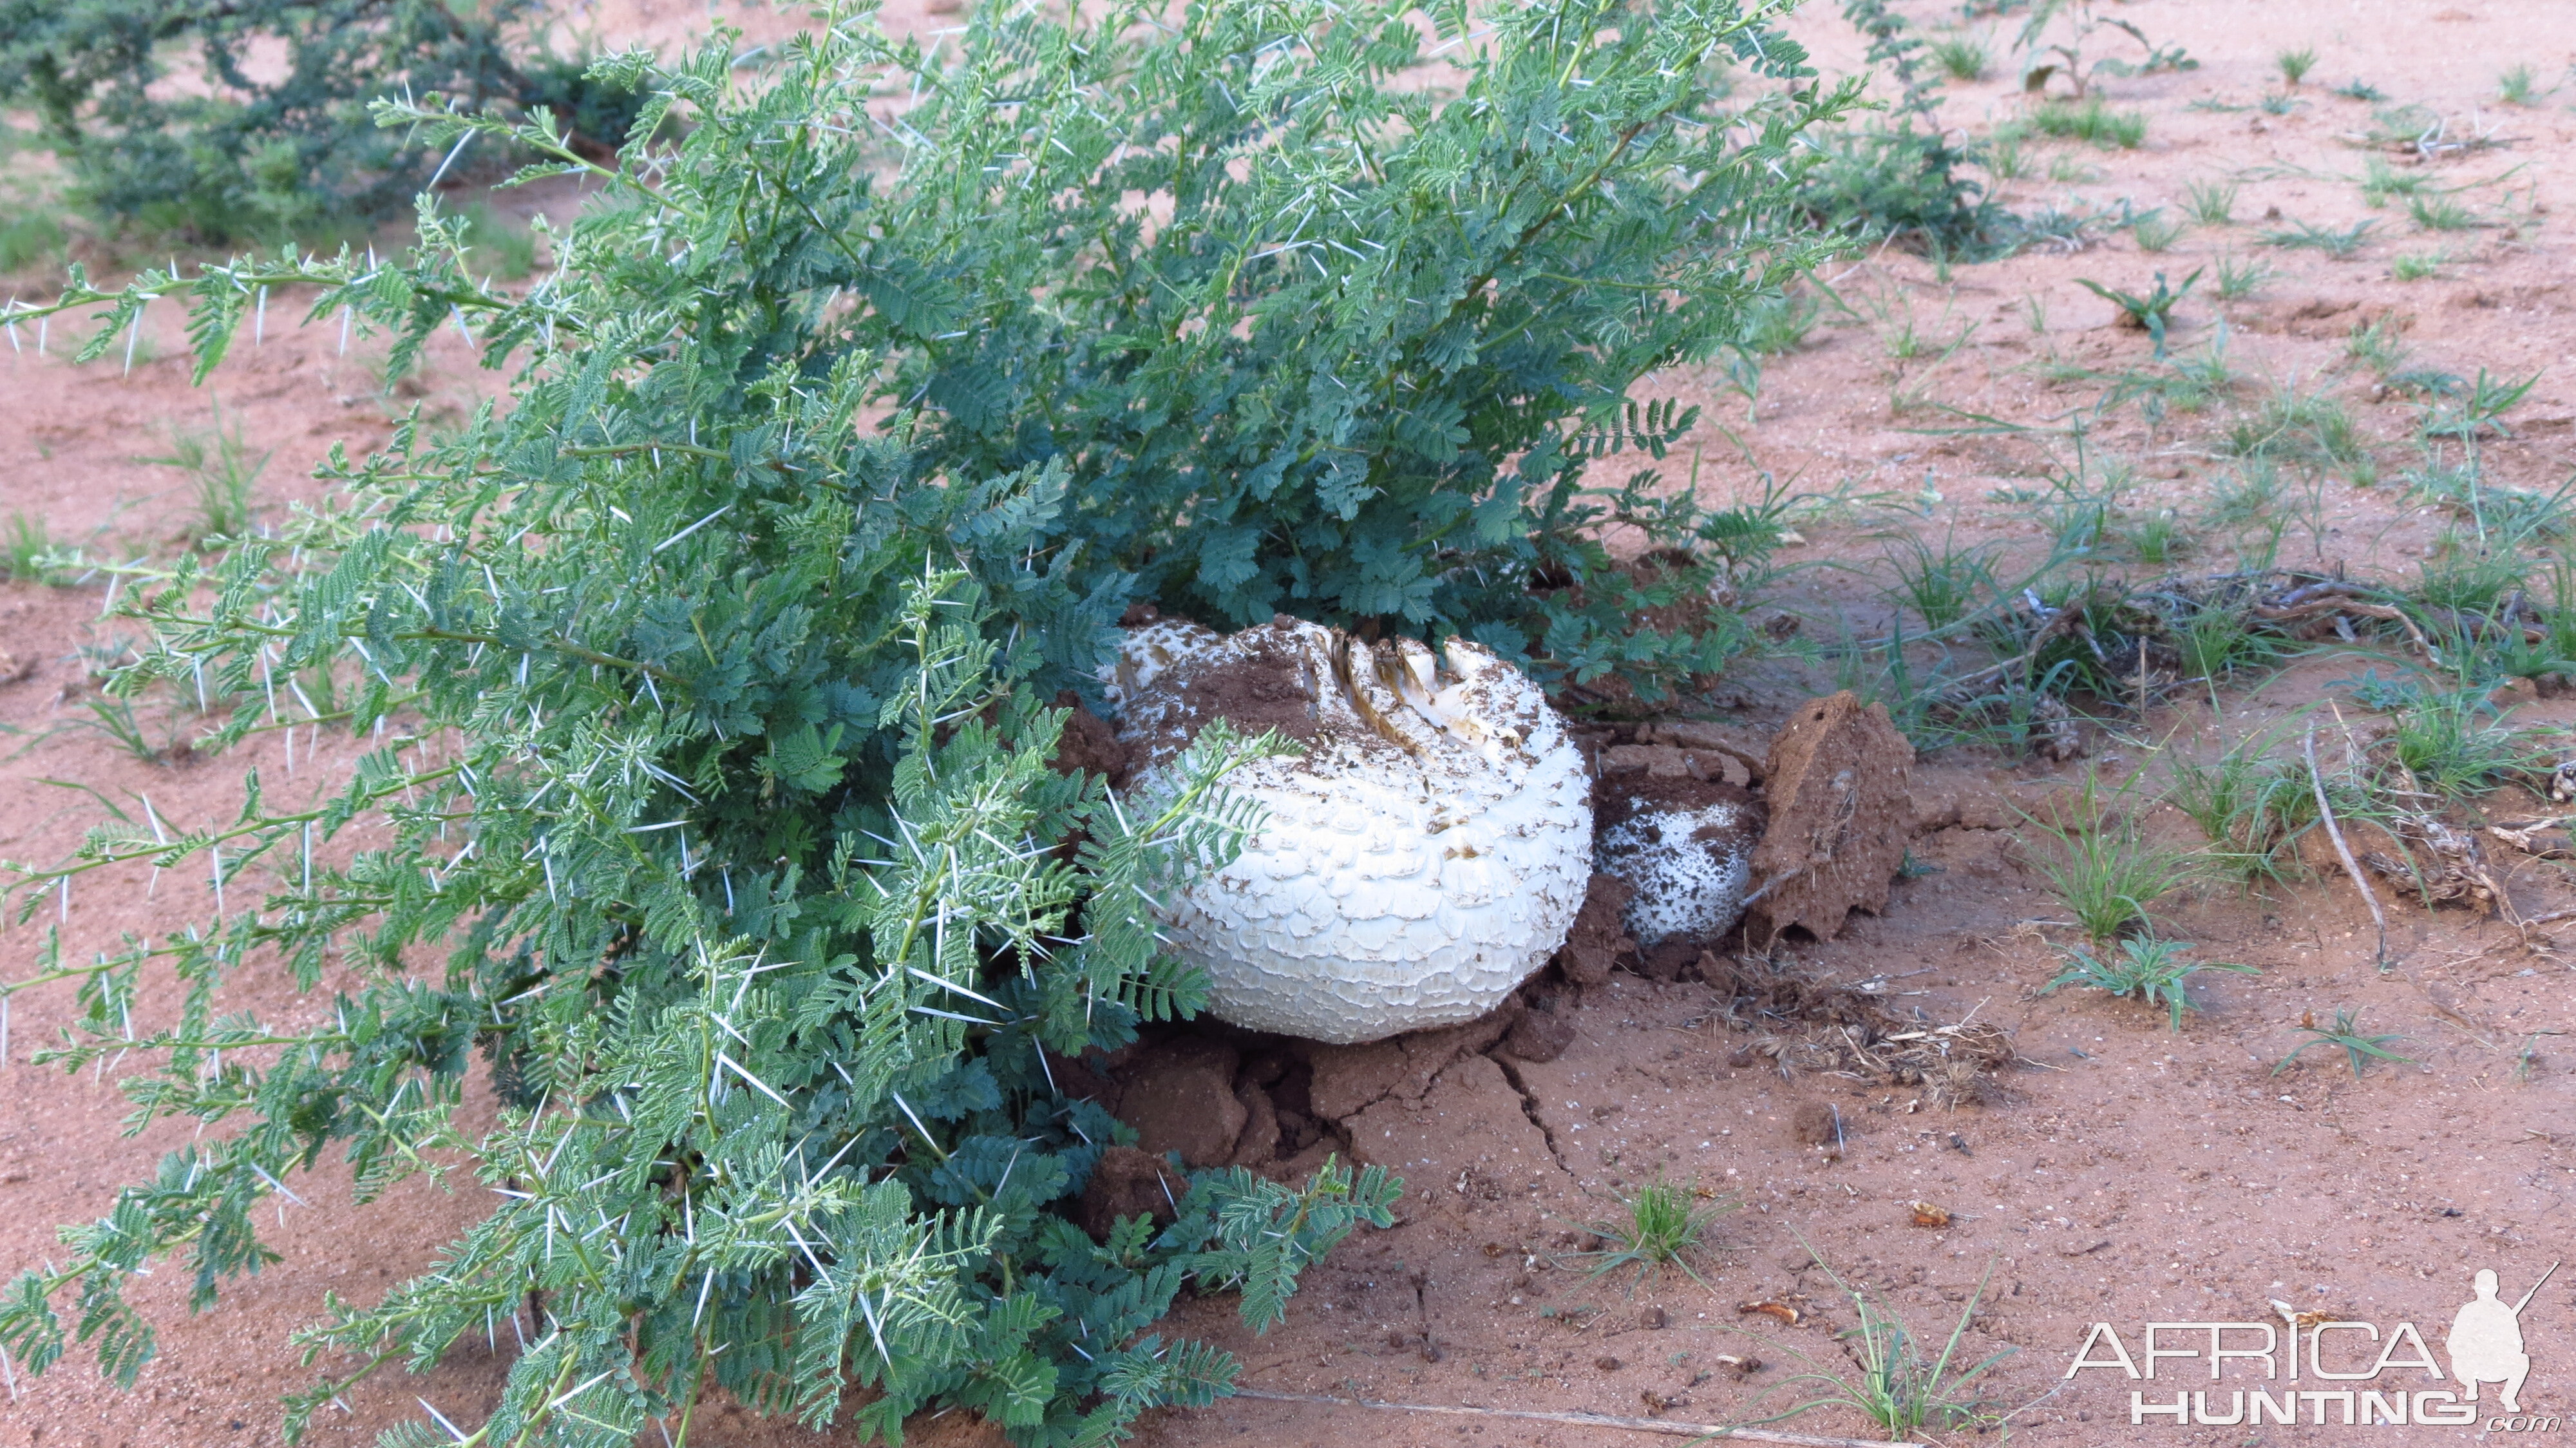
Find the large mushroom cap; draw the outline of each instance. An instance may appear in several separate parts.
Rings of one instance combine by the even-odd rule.
[[[1303,757],[1259,761],[1230,776],[1226,786],[1265,805],[1267,819],[1234,863],[1175,898],[1163,912],[1173,952],[1208,971],[1213,1015],[1241,1026],[1348,1044],[1475,1018],[1494,1007],[1556,951],[1581,903],[1591,869],[1591,815],[1585,769],[1559,718],[1530,680],[1477,644],[1451,639],[1439,657],[1412,639],[1373,644],[1287,617],[1229,636],[1171,620],[1130,631],[1109,688],[1138,770],[1131,788],[1147,792],[1208,721],[1223,717],[1249,733],[1275,727],[1306,747]]]

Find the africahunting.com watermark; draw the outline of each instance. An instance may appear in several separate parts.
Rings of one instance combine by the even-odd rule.
[[[2108,1372],[2157,1388],[2135,1387],[2128,1393],[2131,1425],[2481,1425],[2489,1432],[2560,1431],[2560,1417],[2528,1409],[2523,1398],[2533,1370],[2523,1339],[2524,1314],[2558,1266],[2554,1263],[2515,1300],[2505,1300],[2498,1272],[2481,1268],[2471,1278],[2472,1299],[2457,1309],[2444,1333],[2440,1359],[2413,1321],[2382,1325],[2302,1311],[2275,1300],[2281,1322],[2155,1322],[2133,1325],[2126,1337],[2110,1322],[2094,1322],[2064,1375],[2081,1383],[2087,1373]],[[2214,1384],[2233,1378],[2244,1385],[2222,1389],[2183,1386],[2203,1377]]]

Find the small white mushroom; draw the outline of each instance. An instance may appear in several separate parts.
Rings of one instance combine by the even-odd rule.
[[[1478,644],[1452,639],[1439,659],[1413,639],[1373,644],[1287,617],[1230,636],[1170,620],[1131,630],[1109,683],[1121,733],[1140,765],[1130,789],[1150,795],[1166,767],[1208,721],[1222,716],[1250,733],[1274,726],[1304,744],[1304,756],[1260,761],[1228,777],[1227,788],[1260,801],[1267,817],[1238,860],[1169,902],[1163,913],[1171,950],[1209,973],[1212,1014],[1239,1026],[1349,1044],[1472,1019],[1492,1009],[1554,954],[1581,904],[1590,873],[1591,813],[1582,758],[1535,684]]]

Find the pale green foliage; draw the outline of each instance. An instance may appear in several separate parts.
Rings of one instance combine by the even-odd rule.
[[[1925,1430],[1994,1426],[2000,1420],[1992,1403],[1973,1393],[1970,1386],[2018,1350],[2008,1345],[1965,1369],[1954,1367],[1960,1347],[1993,1273],[1991,1262],[1937,1354],[1927,1355],[1924,1345],[1881,1297],[1849,1283],[1819,1257],[1815,1260],[1853,1308],[1856,1325],[1839,1333],[1849,1357],[1849,1371],[1827,1367],[1785,1340],[1772,1339],[1773,1345],[1809,1364],[1810,1370],[1783,1380],[1778,1388],[1802,1387],[1811,1396],[1784,1411],[1751,1421],[1773,1422],[1820,1408],[1842,1408],[1860,1413],[1891,1439],[1916,1438]]]
[[[255,777],[232,824],[108,821],[59,866],[13,865],[21,919],[101,870],[183,869],[216,886],[206,924],[84,964],[49,947],[25,982],[78,981],[82,1012],[57,1064],[136,1060],[134,1124],[189,1117],[202,1133],[0,1297],[0,1349],[41,1372],[77,1337],[129,1383],[153,1349],[124,1285],[158,1258],[193,1276],[192,1306],[267,1259],[255,1209],[328,1150],[347,1156],[363,1200],[459,1155],[501,1195],[432,1273],[329,1313],[302,1341],[334,1362],[422,1367],[509,1318],[528,1340],[475,1442],[623,1446],[719,1386],[760,1411],[829,1421],[862,1386],[861,1437],[939,1405],[979,1411],[1029,1446],[1117,1441],[1140,1411],[1227,1392],[1231,1358],[1147,1332],[1183,1289],[1238,1288],[1255,1327],[1276,1321],[1303,1267],[1360,1223],[1388,1224],[1398,1182],[1329,1166],[1302,1187],[1201,1173],[1167,1226],[1133,1218],[1096,1243],[1062,1215],[1123,1125],[1057,1087],[1049,1065],[1199,1008],[1204,980],[1156,951],[1151,905],[1230,857],[1255,819],[1220,790],[1228,768],[1277,745],[1211,730],[1141,798],[1053,770],[1067,690],[1090,694],[1119,613],[1139,596],[1224,624],[1277,609],[1490,639],[1566,688],[1611,671],[1639,687],[1714,668],[1746,643],[1741,619],[1656,635],[1628,617],[1757,564],[1778,539],[1773,513],[1705,512],[1642,477],[1603,497],[1580,486],[1598,456],[1670,445],[1689,415],[1627,392],[1647,371],[1738,343],[1745,304],[1828,244],[1790,228],[1801,131],[1850,97],[1813,88],[1771,5],[1574,3],[1436,12],[1428,29],[1463,67],[1454,103],[1393,81],[1431,44],[1406,10],[1283,2],[1122,9],[1080,29],[992,6],[936,57],[837,15],[746,71],[725,35],[676,69],[633,55],[595,69],[601,88],[651,95],[613,166],[588,161],[548,125],[502,125],[428,98],[379,113],[444,148],[473,130],[597,183],[546,275],[515,296],[490,285],[467,223],[423,203],[419,247],[404,259],[283,257],[64,293],[15,317],[91,308],[97,356],[157,297],[186,297],[201,378],[265,294],[291,287],[391,338],[387,376],[452,325],[516,371],[510,397],[436,437],[406,421],[379,456],[327,465],[325,500],[214,560],[125,569],[124,607],[156,636],[108,685],[121,700],[165,679],[205,690],[209,750],[262,730],[334,726],[372,743],[346,783],[312,803],[275,804]],[[283,971],[311,991],[329,967],[343,993],[308,1029],[218,1010],[235,971]],[[1649,582],[1617,569],[1598,526],[1616,517],[1687,553]],[[478,1052],[503,1110],[478,1138],[455,1120]],[[1717,83],[1732,62],[1798,87],[1728,110]],[[872,97],[918,93],[890,137]],[[291,1431],[349,1378],[296,1398]]]
[[[2185,990],[2190,976],[2206,969],[2247,974],[2258,973],[2254,966],[2225,962],[2194,962],[2182,958],[2193,948],[2186,943],[2142,937],[2119,940],[2117,949],[2098,956],[2082,948],[2068,950],[2065,968],[2039,991],[2043,995],[2071,985],[2099,990],[2115,997],[2133,997],[2149,1007],[2168,1010],[2171,1031],[2180,1032],[2184,1012],[2197,1009]]]

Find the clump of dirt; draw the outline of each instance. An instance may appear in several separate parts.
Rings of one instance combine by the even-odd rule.
[[[1189,1189],[1189,1183],[1154,1153],[1132,1146],[1112,1146],[1106,1149],[1094,1166],[1071,1216],[1075,1224],[1097,1241],[1105,1241],[1119,1219],[1146,1215],[1159,1225],[1176,1220],[1176,1200]]]
[[[1069,690],[1058,693],[1055,706],[1071,710],[1049,767],[1062,774],[1089,773],[1101,775],[1113,790],[1125,788],[1132,766],[1130,751],[1118,738],[1115,728],[1083,705],[1078,695]]]
[[[1764,949],[1792,927],[1803,928],[1821,940],[1833,937],[1854,908],[1880,914],[1886,907],[1890,881],[1901,866],[1911,834],[1912,812],[1907,778],[1915,752],[1881,704],[1864,705],[1848,690],[1803,705],[1773,742],[1766,767],[1769,823],[1751,862],[1762,887],[1747,902],[1747,939]]]
[[[1598,985],[1606,982],[1620,960],[1633,958],[1638,942],[1626,933],[1622,920],[1633,890],[1627,882],[1612,874],[1597,872],[1591,876],[1588,891],[1554,963],[1568,980],[1578,985]]]
[[[1844,1135],[1839,1110],[1829,1102],[1809,1100],[1798,1103],[1793,1109],[1791,1119],[1791,1134],[1794,1140],[1803,1145],[1820,1146],[1837,1144]]]

